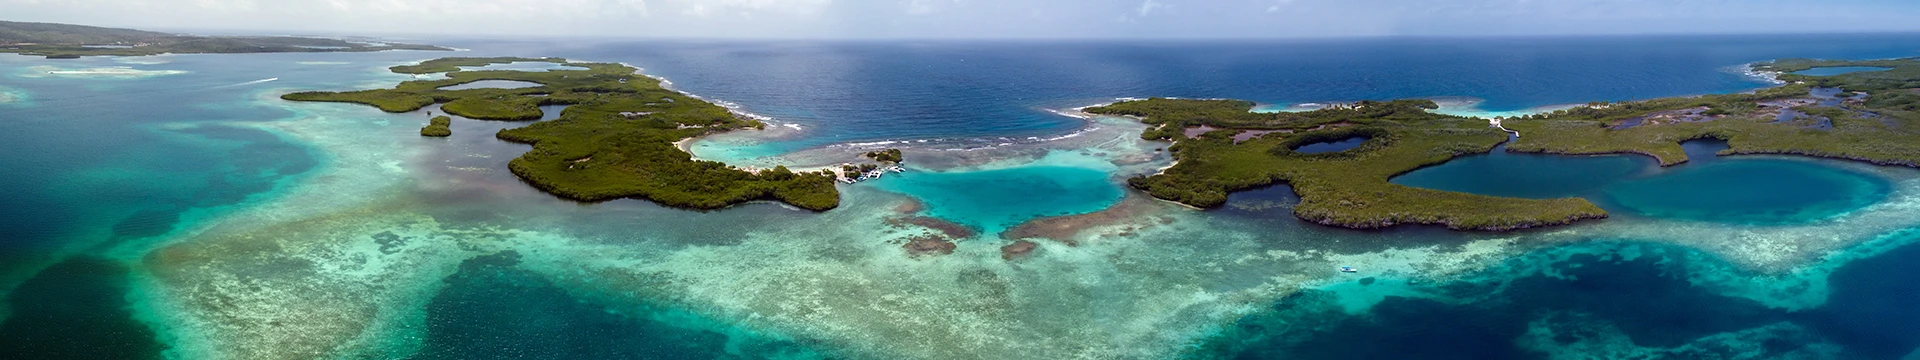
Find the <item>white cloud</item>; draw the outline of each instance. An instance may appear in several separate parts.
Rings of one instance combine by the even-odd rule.
[[[674,4],[683,8],[683,13],[703,17],[718,14],[732,13],[750,17],[755,13],[765,13],[788,14],[806,16],[816,15],[831,4],[831,0],[669,0]]]
[[[650,10],[648,9],[646,0],[615,0],[610,5],[610,10],[621,11],[632,14],[644,16],[650,16]]]
[[[1295,2],[1295,0],[1278,0],[1264,11],[1267,13],[1277,13],[1283,11],[1285,7],[1286,7]],[[1518,0],[1524,2],[1529,0]]]
[[[252,11],[259,9],[257,5],[253,0],[196,0],[195,3],[199,8],[210,11],[229,12]]]
[[[967,4],[966,0],[906,0],[902,1],[906,13],[916,15],[920,15],[931,14],[954,8],[958,8]]]
[[[1145,17],[1149,15],[1157,9],[1169,8],[1169,5],[1153,0],[1144,0],[1136,10],[1139,17]]]

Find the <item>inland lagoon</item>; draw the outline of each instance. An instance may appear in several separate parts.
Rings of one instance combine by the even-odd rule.
[[[1698,140],[1686,143],[1691,162],[1668,168],[1659,168],[1651,158],[1635,155],[1578,156],[1510,153],[1499,149],[1487,155],[1465,158],[1395,177],[1395,184],[1486,195],[1531,198],[1585,197],[1596,200],[1603,208],[1649,217],[1760,224],[1811,221],[1829,218],[1883,201],[1892,190],[1892,184],[1875,176],[1822,164],[1821,160],[1763,156],[1737,156],[1722,158],[1714,153],[1727,148],[1724,141]]]
[[[756,42],[591,41],[551,47],[523,42],[452,41],[469,60],[432,63],[439,51],[168,55],[155,62],[92,56],[51,63],[39,56],[0,55],[0,78],[17,101],[0,104],[0,128],[11,155],[0,168],[0,226],[9,234],[0,253],[0,353],[49,359],[582,358],[966,359],[1014,358],[1901,358],[1920,346],[1920,312],[1910,276],[1920,256],[1920,171],[1904,165],[1780,154],[1720,154],[1759,142],[1678,143],[1655,154],[1555,155],[1530,150],[1576,150],[1537,131],[1553,126],[1608,132],[1607,118],[1505,122],[1518,140],[1473,114],[1549,115],[1568,104],[1766,91],[1782,85],[1730,69],[1783,58],[1879,59],[1909,56],[1920,43],[1908,35],[1834,35],[1517,39],[1452,39],[1188,43],[828,42],[772,47]],[[1379,131],[1332,125],[1313,138],[1200,131],[1219,150],[1265,146],[1242,154],[1340,161],[1414,143],[1463,144],[1438,162],[1414,161],[1363,182],[1328,176],[1328,186],[1361,185],[1528,201],[1578,198],[1609,216],[1524,230],[1481,231],[1402,223],[1362,231],[1301,220],[1317,191],[1278,180],[1222,192],[1211,207],[1160,199],[1127,179],[1208,164],[1201,149],[1141,134],[1187,135],[1131,117],[1092,114],[1097,106],[1153,97],[1242,100],[1254,104],[1351,103],[1374,98],[1389,114],[1352,111]],[[796,173],[829,170],[883,149],[901,149],[904,171],[853,184],[833,183],[831,198],[726,197],[725,202],[697,202],[741,183],[703,187],[663,180],[675,193],[628,188],[581,200],[525,179],[603,161],[616,171],[723,161],[694,179],[751,180],[781,165]],[[1844,106],[1898,107],[1885,96],[1806,111],[1833,120],[1832,135],[1869,121]],[[623,128],[617,149],[542,147]],[[542,88],[437,90],[439,86],[486,80],[542,80]],[[664,122],[642,107],[716,115],[716,123]],[[1636,133],[1689,124],[1683,111],[1621,130]],[[1803,80],[1842,87],[1888,69]],[[575,71],[606,71],[591,84],[557,82]],[[692,148],[667,162],[623,162]],[[547,168],[516,172],[515,159],[525,156]],[[404,96],[353,98],[338,93],[369,90]],[[448,137],[422,137],[421,129],[444,124]],[[1785,73],[1825,62],[1771,64]],[[1332,210],[1371,196],[1318,203]],[[1348,143],[1323,153],[1312,143]],[[1468,106],[1433,98],[1480,99]]]

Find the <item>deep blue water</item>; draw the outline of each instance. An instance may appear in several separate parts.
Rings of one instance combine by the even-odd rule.
[[[1186,42],[971,42],[445,41],[481,55],[551,56],[631,63],[674,81],[677,88],[808,127],[802,136],[763,146],[768,153],[854,141],[1058,135],[1083,124],[1042,110],[1100,103],[1121,96],[1231,97],[1273,103],[1449,96],[1486,98],[1483,110],[1513,110],[1545,105],[1741,91],[1766,85],[1728,70],[1739,64],[1782,57],[1879,58],[1920,55],[1920,37],[1903,35],[1835,35]],[[240,205],[322,165],[323,158],[295,139],[225,123],[286,119],[288,111],[258,103],[254,81],[358,87],[337,78],[442,53],[179,55],[170,64],[138,67],[193,70],[193,74],[114,80],[20,76],[29,66],[123,66],[99,57],[58,62],[0,54],[0,86],[25,92],[32,101],[0,109],[0,137],[9,151],[0,168],[0,273],[25,280],[7,294],[13,314],[0,327],[6,337],[4,353],[128,359],[154,353],[156,335],[124,312],[128,259],[56,258],[58,248],[77,247],[82,254],[180,229],[188,210]],[[1327,325],[1298,339],[1307,345],[1257,343],[1226,355],[1250,358],[1287,354],[1313,358],[1529,357],[1511,347],[1514,336],[1541,309],[1573,310],[1609,320],[1640,343],[1663,345],[1717,331],[1782,320],[1804,325],[1862,358],[1893,358],[1916,347],[1916,291],[1906,277],[1920,261],[1920,247],[1908,247],[1847,267],[1834,275],[1835,301],[1817,310],[1785,314],[1676,283],[1666,263],[1578,257],[1565,265],[1576,279],[1524,278],[1513,281],[1512,299],[1465,305],[1393,298],[1365,317],[1320,312],[1301,321]],[[463,351],[493,351],[488,355],[599,356],[613,348],[625,354],[712,355],[721,344],[717,333],[657,323],[645,318],[599,316],[607,309],[499,258],[473,259],[428,306],[427,358]],[[1871,199],[1876,185],[1809,161],[1751,167],[1733,160],[1683,165],[1667,177],[1641,177],[1648,162],[1627,157],[1560,159],[1493,154],[1416,172],[1396,180],[1510,196],[1549,197],[1597,194],[1644,179],[1714,190],[1729,177],[1802,176],[1751,191],[1775,191],[1784,185],[1806,193],[1760,207],[1807,208],[1845,198],[1843,209]],[[980,191],[928,210],[981,228],[995,228],[1032,216],[1091,211],[1083,208],[994,208],[994,200],[1034,197],[1016,187],[978,186],[1013,179],[1050,189],[1041,196],[1108,204],[1120,194],[1103,173],[1082,169],[1023,168],[1003,173],[914,174],[877,185]],[[1280,187],[1233,197],[1271,200],[1279,210],[1261,212],[1277,226],[1304,226],[1284,215],[1291,196]],[[1630,206],[1650,216],[1689,216],[1660,210],[1688,205],[1603,200],[1603,206]],[[1283,327],[1256,317],[1242,323],[1250,335]],[[1483,284],[1447,284],[1445,288],[1467,294],[1494,291]],[[353,62],[352,66],[287,66],[295,60]],[[1274,304],[1277,309],[1314,301],[1309,293]],[[88,348],[36,338],[83,339]],[[1505,178],[1509,186],[1488,186],[1485,177]],[[1755,216],[1807,217],[1770,210]],[[1803,340],[1781,340],[1782,349],[1805,345]],[[1674,184],[1652,183],[1648,195]],[[1756,221],[1742,217],[1709,221]]]
[[[1668,168],[1659,168],[1650,157],[1634,155],[1574,156],[1510,153],[1499,147],[1489,154],[1464,158],[1411,172],[1392,179],[1395,184],[1489,195],[1529,198],[1585,197],[1610,211],[1631,213],[1649,217],[1752,224],[1781,224],[1821,220],[1880,202],[1891,192],[1891,184],[1875,176],[1824,165],[1815,160],[1741,157],[1721,158],[1714,154],[1727,146],[1719,140],[1697,140],[1683,143],[1691,161]]]
[[[1461,303],[1409,297],[1390,297],[1363,314],[1343,314],[1327,291],[1310,291],[1281,300],[1263,312],[1242,320],[1198,353],[1198,357],[1250,359],[1365,359],[1388,358],[1449,359],[1546,359],[1548,355],[1522,342],[1532,326],[1550,331],[1544,342],[1569,345],[1618,331],[1637,347],[1676,348],[1703,337],[1776,324],[1787,326],[1744,335],[1751,345],[1712,343],[1678,351],[1633,356],[1637,358],[1725,358],[1727,353],[1749,352],[1757,358],[1790,358],[1789,353],[1827,342],[1841,345],[1837,359],[1899,359],[1920,345],[1920,311],[1908,305],[1920,299],[1920,286],[1882,274],[1920,270],[1911,260],[1920,255],[1920,246],[1910,246],[1845,266],[1832,274],[1832,299],[1823,307],[1800,311],[1777,309],[1747,299],[1704,292],[1687,280],[1688,265],[1723,266],[1711,257],[1686,249],[1644,244],[1599,242],[1580,246],[1589,251],[1542,265],[1534,258],[1489,271],[1546,265],[1556,275],[1534,274],[1494,283],[1479,279],[1422,286],[1438,294],[1478,299]],[[1646,251],[1645,255],[1627,256],[1630,247]]]
[[[110,260],[87,257],[76,257],[56,264],[42,271],[40,275],[14,289],[6,303],[12,315],[0,328],[0,353],[9,358],[33,359],[158,359],[157,352],[167,347],[157,342],[154,331],[131,318],[125,296],[128,269]]]
[[[1657,162],[1645,157],[1622,156],[1563,156],[1508,153],[1497,149],[1489,154],[1456,159],[1438,166],[1424,168],[1393,178],[1392,183],[1411,186],[1489,195],[1526,198],[1554,198],[1588,195],[1656,166]]]
[[[1798,160],[1760,159],[1756,160],[1727,160],[1713,163],[1684,165],[1658,176],[1624,182],[1605,190],[1608,200],[1623,209],[1652,217],[1764,224],[1799,222],[1825,218],[1876,203],[1885,198],[1892,186],[1874,176],[1846,171]]]
[[[1370,139],[1366,137],[1354,137],[1337,141],[1321,142],[1306,144],[1294,149],[1295,152],[1307,154],[1328,153],[1348,150],[1360,146]]]

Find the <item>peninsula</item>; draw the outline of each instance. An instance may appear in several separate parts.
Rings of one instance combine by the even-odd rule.
[[[480,120],[535,120],[541,118],[540,105],[570,105],[555,119],[498,131],[496,138],[533,145],[530,151],[508,162],[511,171],[531,185],[558,196],[581,201],[600,201],[628,197],[646,199],[670,206],[698,209],[715,209],[753,200],[775,200],[818,212],[838,207],[839,197],[831,172],[794,172],[783,166],[751,172],[718,162],[697,160],[673,144],[680,140],[737,129],[765,127],[763,123],[734,114],[720,106],[660,86],[660,80],[638,74],[636,68],[620,64],[569,62],[562,58],[498,58],[444,58],[390,68],[394,72],[408,74],[446,73],[447,79],[405,81],[394,88],[341,92],[300,92],[283,95],[285,100],[343,102],[371,105],[388,112],[411,112],[439,102],[446,113]],[[569,68],[546,71],[464,70],[460,67],[515,62],[548,62],[564,64]],[[527,82],[539,85],[519,88],[474,88],[454,90],[447,87],[487,80]],[[421,133],[428,136],[444,136],[438,119]]]
[[[1089,113],[1138,116],[1153,126],[1143,134],[1143,139],[1175,141],[1169,148],[1177,164],[1157,174],[1129,179],[1129,184],[1159,198],[1199,207],[1224,205],[1227,192],[1281,183],[1290,184],[1303,201],[1293,209],[1297,217],[1317,223],[1357,228],[1378,228],[1401,224],[1443,224],[1452,228],[1500,230],[1564,223],[1606,216],[1606,212],[1587,200],[1574,198],[1542,200],[1505,198],[1409,187],[1387,182],[1392,176],[1466,155],[1485,153],[1508,138],[1506,133],[1489,126],[1485,120],[1430,113],[1437,106],[1429,100],[1364,101],[1351,106],[1296,113],[1252,113],[1253,102],[1233,100],[1195,100],[1154,98],[1085,109]],[[1309,144],[1347,140],[1362,142],[1356,147],[1340,151],[1309,153],[1296,150]]]
[[[0,21],[0,53],[15,53],[60,59],[87,56],[142,56],[169,53],[183,54],[202,53],[347,52],[364,52],[394,50],[424,50],[447,51],[452,49],[435,46],[307,37],[275,36],[195,36],[136,30],[63,24]]]
[[[1434,224],[1458,230],[1507,230],[1556,225],[1609,216],[1607,212],[1582,198],[1540,199],[1506,198],[1410,187],[1389,183],[1391,177],[1463,156],[1486,153],[1515,135],[1507,151],[1582,155],[1624,153],[1650,155],[1666,167],[1688,161],[1680,142],[1711,137],[1727,141],[1730,148],[1720,154],[1790,154],[1864,161],[1885,165],[1920,166],[1920,63],[1920,59],[1849,61],[1790,59],[1752,65],[1756,70],[1772,74],[1787,84],[1747,93],[1670,98],[1629,102],[1599,102],[1555,112],[1511,118],[1481,119],[1434,114],[1435,104],[1426,100],[1368,101],[1307,112],[1253,113],[1251,101],[1149,98],[1084,109],[1088,113],[1136,117],[1152,126],[1141,135],[1145,139],[1171,141],[1175,165],[1156,174],[1129,179],[1129,184],[1156,197],[1198,207],[1224,205],[1227,193],[1278,183],[1288,184],[1302,198],[1293,215],[1311,222],[1353,228],[1377,228],[1403,224]],[[1824,76],[1794,74],[1811,68],[1866,67],[1870,70]],[[1335,151],[1319,151],[1309,148],[1330,143],[1359,144]]]

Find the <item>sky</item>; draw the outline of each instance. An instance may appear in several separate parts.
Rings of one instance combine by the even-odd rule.
[[[0,0],[0,20],[68,23],[161,30],[253,31],[308,35],[376,35],[380,34],[574,36],[661,38],[806,38],[810,39],[885,38],[1314,38],[1390,36],[1539,36],[1633,34],[1893,32],[1920,31],[1920,1],[1905,0]]]

